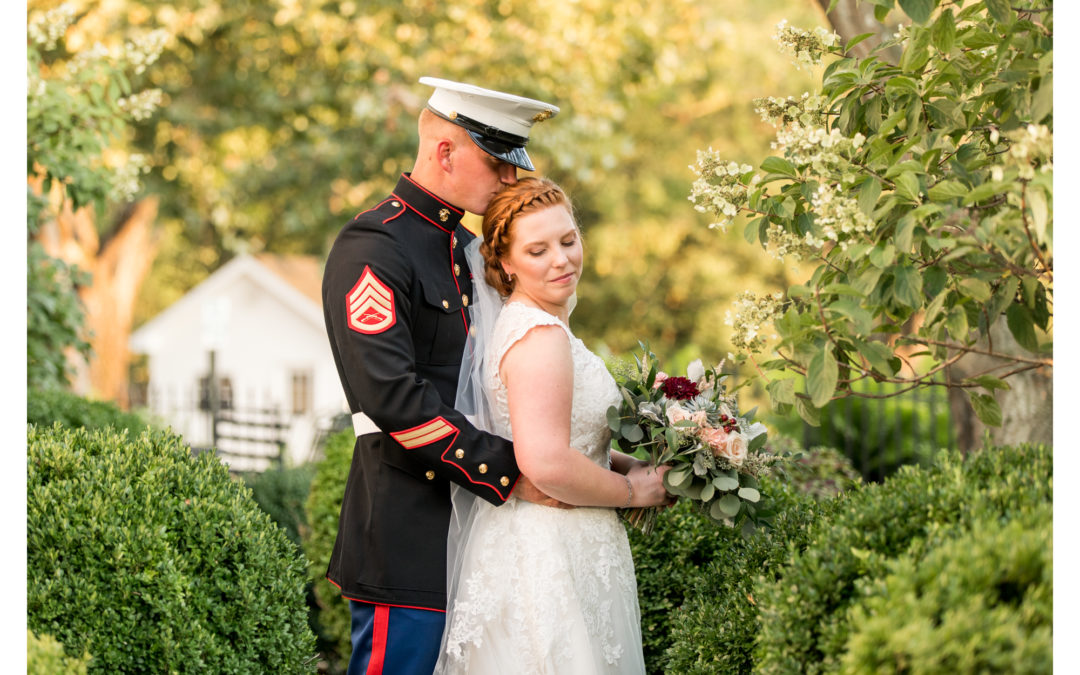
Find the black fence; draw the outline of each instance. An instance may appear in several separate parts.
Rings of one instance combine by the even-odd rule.
[[[205,385],[183,391],[145,389],[139,397],[132,396],[132,406],[145,407],[161,426],[168,426],[186,439],[195,454],[212,451],[235,472],[259,472],[282,466],[290,429],[290,418],[270,396],[234,392],[224,380],[216,398],[209,395]]]
[[[802,437],[804,447],[827,446],[838,449],[848,457],[866,481],[879,481],[904,464],[926,464],[940,448],[955,448],[956,442],[949,406],[947,389],[943,386],[920,387],[904,393],[890,396],[899,390],[899,385],[864,381],[857,384],[856,391],[867,396],[854,396],[832,402],[823,408],[819,428],[803,424]]]

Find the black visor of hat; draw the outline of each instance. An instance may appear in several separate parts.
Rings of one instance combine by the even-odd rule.
[[[528,138],[515,135],[460,114],[448,116],[429,106],[430,110],[439,116],[465,129],[476,145],[489,154],[501,160],[528,171],[534,171],[534,167],[525,149]]]
[[[489,154],[516,167],[529,171],[534,171],[534,167],[523,146],[512,145],[470,129],[466,128],[469,135],[479,147]]]

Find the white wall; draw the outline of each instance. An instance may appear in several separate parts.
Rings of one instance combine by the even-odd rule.
[[[235,407],[277,407],[292,425],[288,436],[287,461],[298,464],[308,458],[314,436],[316,418],[330,416],[347,409],[324,328],[273,295],[249,276],[243,275],[211,297],[200,297],[199,301],[175,305],[175,311],[155,328],[149,355],[151,408],[171,421],[191,445],[209,445],[211,434],[206,415],[181,415],[179,408],[197,406],[198,380],[208,372],[209,357],[203,336],[210,332],[204,322],[211,318],[202,307],[225,298],[229,309],[216,351],[216,375],[231,380]],[[308,371],[311,376],[312,409],[307,416],[292,416],[292,375],[293,371]]]

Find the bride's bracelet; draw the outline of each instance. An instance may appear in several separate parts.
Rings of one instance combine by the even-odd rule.
[[[625,475],[623,475],[625,481],[626,481],[628,492],[628,494],[626,502],[622,508],[629,508],[632,501],[633,496],[633,492],[631,480]]]

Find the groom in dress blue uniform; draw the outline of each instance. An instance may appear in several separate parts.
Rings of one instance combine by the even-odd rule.
[[[446,539],[451,507],[451,481],[498,506],[511,496],[542,503],[553,503],[519,474],[510,442],[474,428],[453,406],[469,321],[468,309],[474,283],[484,283],[482,270],[475,281],[466,264],[463,248],[474,236],[459,223],[466,210],[481,215],[500,188],[517,180],[517,169],[534,170],[525,148],[531,126],[558,113],[558,108],[543,102],[441,79],[423,78],[419,82],[436,88],[419,119],[419,149],[413,171],[402,175],[394,191],[369,210],[354,217],[340,232],[326,262],[322,291],[326,328],[357,436],[327,577],[351,603],[353,652],[347,673],[430,673],[436,661],[444,622],[446,595]]]

